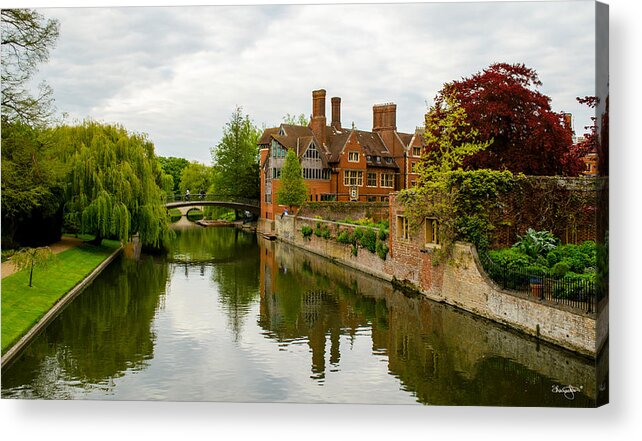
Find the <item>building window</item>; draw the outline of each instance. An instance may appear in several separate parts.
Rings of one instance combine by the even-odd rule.
[[[277,142],[273,139],[272,146],[272,157],[275,158],[285,158],[286,154],[287,154],[287,150]]]
[[[417,173],[418,162],[412,162],[411,165],[411,173]]]
[[[321,201],[336,201],[336,195],[332,194],[321,194]]]
[[[387,202],[389,201],[389,197],[387,196],[381,196],[381,202]]]
[[[264,202],[268,204],[271,204],[272,202],[272,194],[270,193],[266,193],[264,196]]]
[[[409,240],[410,238],[409,222],[407,218],[403,216],[397,216],[396,229],[396,238],[400,240]]]
[[[344,186],[363,186],[363,171],[351,170],[344,170]]]
[[[349,153],[348,160],[350,162],[359,162],[359,153],[354,151],[350,151]]]
[[[389,157],[385,157],[384,159],[385,163],[390,164],[394,163],[393,162],[393,158]]]
[[[439,238],[439,223],[437,219],[431,218],[425,218],[425,242],[426,246],[431,245],[435,245],[440,243]]]
[[[275,179],[280,179],[281,172],[281,168],[272,168],[272,178]]]
[[[382,173],[381,176],[380,186],[386,188],[393,188],[394,186],[394,175],[390,173]]]
[[[415,187],[416,186],[416,182],[417,181],[413,180],[410,182],[411,187]]]
[[[316,159],[320,160],[320,155],[314,144],[311,144],[308,148],[304,154],[304,158],[311,159]]]
[[[377,173],[372,172],[368,172],[367,175],[367,186],[370,187],[377,187]]]
[[[413,156],[416,157],[420,157],[421,155],[421,147],[413,147]]]
[[[381,158],[380,156],[376,156],[374,157],[375,161],[375,162],[379,163],[381,162]]]

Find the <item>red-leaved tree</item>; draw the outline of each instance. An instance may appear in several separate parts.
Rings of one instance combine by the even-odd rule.
[[[521,64],[496,63],[468,78],[446,83],[435,99],[435,106],[430,110],[436,112],[447,112],[446,97],[454,97],[465,111],[470,127],[478,132],[479,141],[483,142],[492,139],[492,144],[486,149],[468,158],[463,165],[470,169],[486,168],[519,172],[529,175],[578,175],[583,166],[581,158],[572,148],[572,130],[564,121],[563,114],[551,111],[549,97],[536,90],[541,84],[536,71]]]

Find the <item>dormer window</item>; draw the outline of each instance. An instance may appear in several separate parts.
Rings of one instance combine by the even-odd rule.
[[[375,161],[378,163],[382,162],[381,161],[381,157],[379,156],[375,156]]]
[[[284,128],[280,128],[279,135],[281,136],[285,136],[285,132]]]
[[[391,164],[393,163],[393,159],[389,157],[385,157],[384,159],[386,163]]]
[[[354,151],[350,151],[349,153],[348,160],[350,162],[359,162],[359,152]]]
[[[372,161],[372,157],[371,155],[367,155],[367,161]]]
[[[313,142],[304,153],[304,158],[312,159],[316,159],[320,160],[320,156],[319,152],[314,144]]]

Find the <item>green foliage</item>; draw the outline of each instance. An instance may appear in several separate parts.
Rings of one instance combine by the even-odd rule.
[[[446,96],[442,103],[442,108],[433,107],[429,110],[425,119],[426,129],[424,133],[424,140],[428,147],[427,152],[419,166],[419,172],[418,187],[423,188],[433,188],[444,190],[444,176],[455,170],[461,170],[464,160],[469,157],[484,150],[491,144],[492,140],[481,143],[478,139],[478,132],[466,120],[467,116],[465,111],[453,96]]]
[[[356,228],[353,232],[353,237],[354,243],[360,243],[364,235],[365,231],[363,228]]]
[[[190,210],[187,215],[188,220],[193,221],[197,221],[203,219],[204,215],[203,211],[197,210]]]
[[[597,262],[597,247],[594,241],[586,241],[579,245],[570,244],[559,246],[548,253],[546,258],[550,267],[562,262],[568,266],[570,271],[577,273],[581,273],[585,272],[587,268],[595,269]]]
[[[345,229],[341,230],[337,236],[337,242],[344,244],[351,244],[353,243],[353,239],[352,235],[349,230]]]
[[[308,118],[302,113],[298,115],[290,115],[288,112],[283,118],[283,122],[286,124],[304,126],[308,126],[309,122]]]
[[[1,203],[2,221],[2,247],[14,247],[22,244],[37,245],[54,241],[60,237],[60,227],[62,218],[60,210],[64,201],[63,195],[66,166],[52,139],[50,131],[31,127],[23,123],[7,123],[3,120],[2,127],[1,171],[2,193]]]
[[[564,299],[577,299],[586,298],[592,294],[591,288],[591,284],[596,283],[596,273],[584,274],[577,274],[573,272],[568,272],[561,280],[553,282],[553,290],[552,288],[553,297]]]
[[[183,168],[181,173],[179,189],[181,195],[185,194],[187,189],[191,191],[192,199],[196,199],[202,190],[207,192],[213,181],[213,168],[194,161]]]
[[[386,229],[380,229],[378,235],[378,239],[381,241],[386,241],[389,235],[389,231]]]
[[[487,249],[489,245],[489,233],[491,226],[487,219],[479,215],[465,215],[456,219],[455,228],[455,235],[458,239],[473,243],[479,251],[483,251]]]
[[[230,120],[223,129],[223,135],[219,143],[211,149],[212,161],[214,168],[213,184],[208,192],[220,195],[253,198],[259,198],[260,194],[258,141],[261,134],[260,130],[253,124],[248,115],[243,115],[241,107],[237,107],[231,116]]]
[[[317,222],[315,227],[314,232],[315,236],[320,237],[322,236],[321,222]]]
[[[564,261],[560,261],[553,266],[551,270],[551,274],[555,277],[559,277],[558,278],[562,277],[567,274],[570,270],[570,268],[569,264]]]
[[[534,258],[524,254],[515,248],[506,248],[504,249],[488,251],[488,255],[492,261],[498,264],[502,268],[509,270],[520,270],[533,263],[534,263]]]
[[[51,260],[49,266],[38,271],[37,277],[33,279],[33,287],[28,290],[24,289],[29,277],[28,271],[21,271],[2,279],[2,311],[1,344],[3,353],[9,348],[37,322],[65,294],[81,281],[114,251],[119,244],[105,240],[103,246],[92,246],[87,244],[67,250],[57,255],[55,260]]]
[[[513,246],[525,254],[533,258],[537,258],[539,256],[544,256],[556,248],[560,241],[549,231],[536,231],[530,227],[523,236],[518,236],[519,240]]]
[[[38,248],[25,248],[14,254],[11,260],[18,270],[29,269],[30,274],[29,277],[29,282],[28,286],[32,287],[33,270],[35,266],[46,267],[50,262],[54,255],[49,247],[40,247]]]
[[[278,190],[277,197],[277,203],[280,205],[285,205],[291,208],[293,206],[301,206],[307,197],[307,190],[303,176],[301,166],[297,157],[293,150],[289,150],[286,156],[284,164],[281,171],[281,184]]]
[[[362,235],[359,240],[359,244],[365,248],[372,253],[376,253],[377,234],[374,229],[368,228],[364,230]]]
[[[331,233],[328,227],[326,226],[325,226],[322,231],[322,237],[327,240],[331,238]]]
[[[67,179],[65,214],[67,222],[79,224],[82,233],[95,234],[97,242],[106,237],[126,241],[135,232],[139,232],[141,244],[145,247],[158,249],[164,247],[172,236],[165,209],[162,204],[163,192],[161,188],[163,172],[154,154],[154,146],[144,135],[130,134],[122,127],[86,121],[82,126],[62,126],[55,129],[56,140],[66,151],[70,168]]]
[[[175,157],[163,157],[159,156],[158,160],[162,168],[164,173],[172,177],[172,189],[168,194],[176,193],[180,192],[181,176],[183,169],[187,167],[190,163],[187,159]],[[206,189],[210,187],[208,186]]]
[[[313,232],[313,229],[310,227],[306,225],[305,225],[301,227],[301,232],[304,238],[308,238],[309,239]]]
[[[351,245],[351,254],[356,257],[358,254],[358,248],[356,244],[352,244],[354,245]]]
[[[177,208],[173,208],[167,211],[170,217],[170,222],[174,223],[175,222],[181,219],[182,215],[180,211],[181,210],[175,209]]]
[[[383,260],[385,260],[389,250],[389,248],[387,244],[383,242],[377,242],[376,247],[376,252],[379,257]]]

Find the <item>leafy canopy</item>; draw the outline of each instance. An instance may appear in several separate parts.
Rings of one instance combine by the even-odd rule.
[[[182,170],[180,181],[180,190],[181,194],[185,194],[186,190],[190,190],[190,193],[195,196],[197,194],[202,190],[207,192],[211,185],[213,180],[213,172],[212,168],[203,164],[194,161]]]
[[[281,171],[280,184],[277,194],[277,203],[280,205],[287,205],[290,209],[294,206],[301,206],[307,197],[307,188],[302,173],[302,169],[299,161],[294,151],[289,150],[287,154]]]
[[[96,235],[98,241],[104,237],[113,237],[125,242],[133,234],[138,232],[143,246],[151,248],[162,248],[172,235],[168,225],[168,218],[163,203],[162,180],[164,175],[154,153],[154,146],[144,135],[130,134],[122,127],[87,121],[83,125],[74,127],[62,126],[56,129],[57,141],[69,149],[69,170],[65,210],[66,221],[79,225],[82,232]]]
[[[253,198],[258,198],[260,192],[258,142],[261,132],[252,122],[248,115],[243,115],[241,107],[237,107],[231,116],[230,120],[223,129],[223,135],[220,142],[211,149],[212,161],[214,169],[213,185],[210,192],[220,195]]]
[[[175,157],[165,157],[159,156],[158,160],[164,172],[172,177],[172,192],[176,193],[180,191],[181,176],[182,170],[190,164],[190,163],[187,159]]]
[[[536,90],[542,84],[535,70],[520,64],[497,63],[469,77],[445,84],[435,99],[436,107],[440,113],[448,112],[448,106],[441,106],[453,96],[466,112],[467,122],[476,130],[481,141],[493,140],[488,148],[468,158],[464,165],[473,169],[486,168],[504,170],[531,175],[576,175],[581,158],[577,155],[569,154],[572,144],[572,134],[570,129],[563,121],[563,115],[552,111],[549,97]]]

